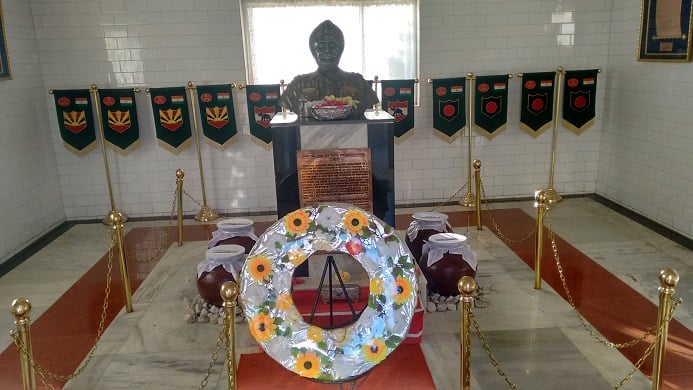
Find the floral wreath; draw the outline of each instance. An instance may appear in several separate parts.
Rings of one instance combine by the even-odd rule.
[[[414,262],[392,227],[354,205],[326,204],[292,211],[262,234],[249,254],[241,272],[240,281],[241,302],[252,334],[269,356],[286,368],[304,377],[326,382],[339,382],[352,380],[364,374],[387,357],[405,338],[410,326],[417,298],[417,289]],[[317,250],[348,253],[362,265],[369,277],[369,289],[368,304],[357,321],[343,328],[325,329],[305,322],[294,304],[291,293],[293,270]]]

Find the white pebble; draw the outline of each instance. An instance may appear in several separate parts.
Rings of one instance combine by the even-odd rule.
[[[426,308],[427,312],[435,312],[436,310],[436,304],[432,302],[427,302],[426,304]]]
[[[448,303],[447,306],[447,310],[454,311],[458,310],[457,309],[457,307],[455,303]]]
[[[447,304],[443,303],[438,303],[436,306],[437,311],[442,312],[447,310]]]
[[[184,316],[184,320],[188,323],[191,324],[196,322],[196,315],[190,313],[186,313]]]
[[[202,323],[208,323],[210,320],[209,316],[206,314],[200,314],[197,319],[197,322]]]

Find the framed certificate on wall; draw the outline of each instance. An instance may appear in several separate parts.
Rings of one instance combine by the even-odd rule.
[[[2,6],[0,3],[0,34],[2,35],[0,38],[0,79],[10,79],[12,78],[9,59],[8,54],[6,37],[4,19],[4,14],[2,10]]]
[[[682,62],[691,60],[691,0],[643,0],[641,13],[640,36],[638,52],[638,60],[645,61],[667,61]]]

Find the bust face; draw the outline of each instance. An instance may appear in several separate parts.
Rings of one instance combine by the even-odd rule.
[[[311,50],[320,70],[336,70],[338,66],[343,50],[343,48],[337,40],[330,37],[320,37],[323,38],[312,42]]]

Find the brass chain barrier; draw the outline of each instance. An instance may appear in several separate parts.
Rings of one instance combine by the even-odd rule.
[[[453,195],[449,197],[444,201],[435,206],[428,211],[431,212],[439,209],[444,206],[453,199],[457,197],[459,193],[463,191],[467,186],[466,182],[462,187],[457,190]]]
[[[487,210],[486,210],[492,225],[494,229],[497,233],[499,237],[505,241],[511,243],[521,243],[525,241],[531,237],[535,234],[535,228],[533,223],[529,231],[523,238],[519,239],[514,239],[509,237],[502,232],[494,217],[490,207],[485,192],[485,188],[483,182],[484,181],[480,181],[482,193],[484,202]]]
[[[174,194],[171,209],[168,227],[164,231],[164,236],[155,253],[150,258],[142,260],[138,259],[134,256],[128,255],[126,252],[125,255],[126,259],[140,264],[144,264],[152,262],[158,259],[165,248],[168,241],[169,235],[169,229],[172,225],[176,209],[177,191],[174,191]]]
[[[182,191],[186,196],[189,199],[194,202],[198,205],[198,207],[202,208],[204,207],[202,203],[196,199],[194,198],[183,188]]]
[[[477,335],[481,342],[483,347],[491,361],[493,365],[496,369],[498,373],[508,385],[512,389],[516,390],[518,389],[516,385],[512,383],[512,382],[507,375],[500,366],[499,362],[497,360],[494,356],[489,346],[471,309],[470,307],[469,311],[469,315]]]
[[[222,344],[224,344],[225,338],[226,329],[227,325],[226,324],[229,321],[225,321],[225,325],[221,329],[217,341],[215,350],[212,355],[206,374],[200,383],[199,390],[203,390],[206,386],[209,378],[219,356],[219,352],[221,348]],[[231,321],[236,320],[232,318]]]
[[[110,244],[108,255],[106,283],[100,321],[94,343],[88,354],[87,358],[78,369],[69,375],[63,375],[55,374],[42,367],[33,359],[31,363],[40,380],[46,388],[54,389],[54,386],[47,382],[46,377],[58,382],[65,382],[78,376],[85,370],[94,356],[97,347],[104,330],[109,300],[111,286],[113,258],[113,254],[116,243],[113,230],[109,231]],[[29,356],[29,352],[26,347],[19,338],[16,332],[12,331],[11,335],[18,350],[24,355]]]

